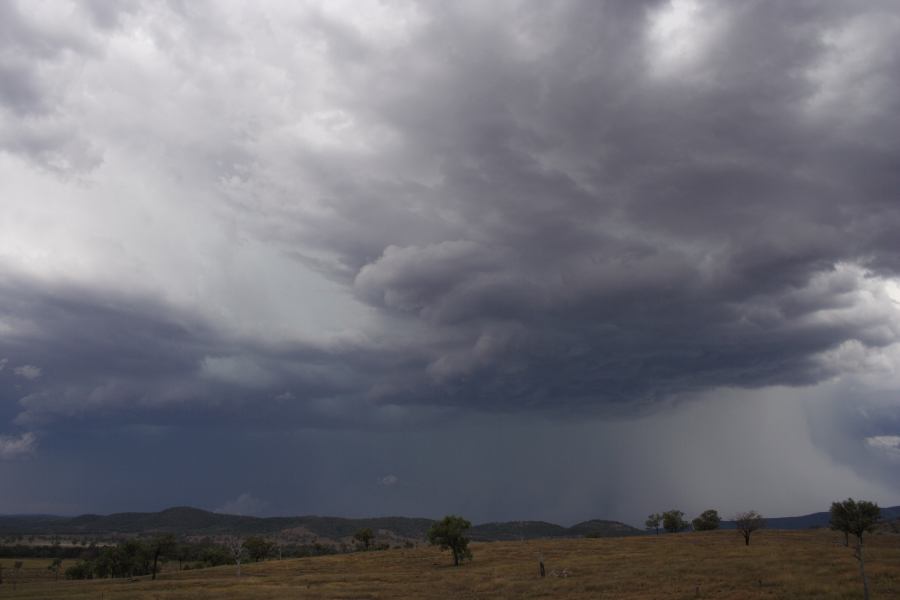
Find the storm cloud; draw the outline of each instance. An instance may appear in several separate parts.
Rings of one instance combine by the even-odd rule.
[[[521,449],[546,425],[552,448],[585,418],[617,440],[617,433],[708,406],[720,425],[729,407],[755,402],[810,427],[799,450],[855,471],[896,502],[900,490],[883,483],[896,476],[900,310],[900,123],[899,11],[893,2],[671,2],[264,3],[254,8],[226,2],[31,5],[9,1],[0,8],[0,331],[0,431],[8,456],[53,452],[54,441],[98,427],[119,431],[137,427],[178,437],[227,435],[243,448],[256,436],[409,436],[425,458],[439,456],[423,432],[469,431],[480,452],[491,445],[476,423],[510,420]],[[431,511],[440,501],[415,494],[415,468],[385,462],[328,467],[369,481],[386,511],[404,492]],[[272,511],[287,510],[244,480],[204,501],[209,506],[235,506],[245,497]],[[598,516],[575,500],[546,509],[560,518]],[[620,479],[640,462],[633,446],[608,473]],[[303,477],[326,491],[325,467]],[[324,508],[339,492],[322,492],[311,505]],[[541,516],[538,499],[519,511]],[[584,500],[609,499],[593,487]]]

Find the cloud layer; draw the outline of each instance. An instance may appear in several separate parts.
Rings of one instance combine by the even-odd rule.
[[[691,397],[714,403],[717,389],[790,390],[854,379],[865,385],[845,406],[870,406],[872,394],[890,397],[900,335],[898,126],[900,13],[891,2],[719,3],[675,0],[535,3],[265,3],[252,9],[230,1],[181,4],[75,2],[49,7],[7,1],[0,9],[0,350],[10,363],[0,370],[0,431],[59,430],[62,423],[264,431],[295,428],[407,430],[473,414],[633,418]],[[837,461],[877,451],[900,432],[897,401],[885,399],[874,418],[853,418],[853,451],[823,443]],[[843,405],[830,405],[811,419],[827,432]]]

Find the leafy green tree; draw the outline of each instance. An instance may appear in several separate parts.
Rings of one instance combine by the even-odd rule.
[[[469,521],[459,516],[449,515],[432,525],[427,534],[427,538],[430,544],[439,546],[441,550],[451,549],[453,555],[454,565],[459,566],[461,561],[467,559],[472,560],[472,554],[468,547],[469,540],[463,534],[472,526]]]
[[[851,535],[856,537],[860,546],[863,542],[863,534],[872,531],[880,516],[880,509],[876,503],[865,501],[855,501],[851,498],[845,501],[832,503],[830,510],[830,525],[832,529],[845,533],[845,539]]]
[[[705,531],[718,529],[721,521],[721,519],[717,511],[713,509],[710,509],[705,511],[691,522],[695,531]]]
[[[765,527],[765,519],[756,511],[752,510],[743,513],[739,513],[733,517],[737,529],[743,536],[745,540],[745,545],[749,545],[752,533]]]
[[[687,528],[689,524],[684,519],[684,514],[682,511],[673,509],[674,510],[667,511],[662,514],[662,522],[665,530],[671,533],[677,533]]]
[[[269,557],[274,549],[274,543],[271,541],[262,537],[257,536],[253,536],[247,538],[244,542],[244,546],[249,556],[254,562],[258,562]]]
[[[845,533],[845,546],[850,535],[856,536],[857,542],[854,554],[860,565],[860,573],[863,583],[865,600],[869,599],[869,590],[868,581],[865,571],[865,563],[863,549],[863,534],[872,531],[880,518],[880,509],[877,504],[869,501],[854,501],[851,497],[845,501],[832,503],[830,510],[830,522],[831,528]]]
[[[652,513],[645,521],[645,525],[648,530],[655,529],[656,535],[660,535],[659,534],[660,525],[662,520],[662,515],[658,513]]]
[[[230,547],[228,547],[217,545],[212,545],[201,550],[199,554],[199,559],[207,566],[217,566],[229,564],[233,559],[232,553]]]
[[[375,536],[370,528],[364,528],[357,531],[354,535],[354,539],[363,545],[364,549],[368,550]]]

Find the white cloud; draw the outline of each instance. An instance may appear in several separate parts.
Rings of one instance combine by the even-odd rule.
[[[892,435],[882,435],[878,436],[871,436],[866,438],[866,442],[869,447],[882,452],[895,459],[900,459],[900,436]]]
[[[241,494],[236,498],[227,502],[218,508],[214,509],[214,512],[226,514],[249,516],[258,516],[265,511],[268,506],[268,502],[255,497],[251,494],[247,492]]]
[[[25,378],[29,380],[35,380],[41,377],[42,373],[42,369],[40,367],[33,365],[25,365],[14,368],[14,373],[19,376]]]
[[[650,60],[654,74],[666,76],[678,75],[683,76],[708,54],[718,28],[722,27],[722,15],[714,13],[709,7],[696,0],[672,0],[660,9],[649,15],[648,32],[648,39],[650,50]]]
[[[26,432],[17,437],[13,436],[0,436],[0,460],[10,460],[26,456],[34,452],[37,446],[36,436],[31,432]]]
[[[8,364],[8,359],[6,358],[2,358],[4,359],[0,359],[0,372],[1,372],[5,369],[7,362]]]
[[[379,478],[378,483],[379,485],[389,487],[395,485],[399,482],[399,478],[395,475],[389,474]]]

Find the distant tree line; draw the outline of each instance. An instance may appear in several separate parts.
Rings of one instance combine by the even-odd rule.
[[[227,544],[212,542],[194,542],[178,541],[172,536],[159,536],[149,539],[133,538],[114,545],[77,548],[77,555],[67,554],[63,558],[79,558],[79,562],[65,570],[65,577],[69,579],[126,578],[150,575],[152,578],[160,569],[160,563],[178,561],[178,570],[212,567],[236,563],[233,553]],[[324,544],[279,544],[273,540],[255,536],[241,540],[241,553],[255,563],[271,558],[293,558],[333,554],[339,553],[339,549]]]
[[[707,509],[689,523],[685,518],[685,512],[675,509],[659,513],[654,513],[648,516],[644,523],[648,530],[654,530],[658,536],[661,528],[670,533],[678,533],[692,527],[694,531],[709,531],[719,529],[722,520],[718,513],[715,509]],[[733,519],[739,532],[744,536],[745,542],[749,546],[751,534],[764,527],[766,522],[761,515],[755,511],[749,511],[735,515]]]
[[[87,553],[95,553],[97,546],[93,543],[86,547],[51,545],[43,545],[37,546],[24,544],[4,545],[0,545],[0,558],[49,558],[76,559],[81,558]]]

